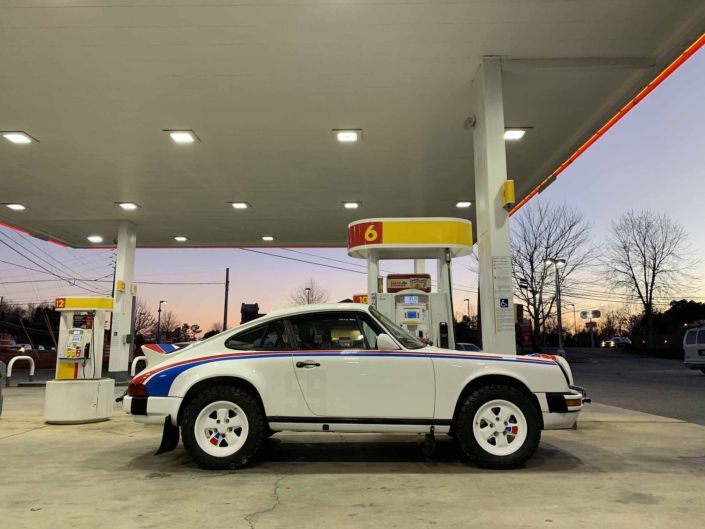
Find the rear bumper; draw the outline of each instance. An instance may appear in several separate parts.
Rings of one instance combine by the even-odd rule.
[[[684,363],[685,367],[693,369],[698,369],[705,368],[705,357],[698,357],[694,358],[685,358]]]
[[[137,397],[125,396],[122,402],[123,411],[131,415],[136,423],[147,424],[151,424],[163,426],[167,416],[171,416],[171,421],[173,426],[177,426],[177,422],[178,414],[182,399],[177,397]]]

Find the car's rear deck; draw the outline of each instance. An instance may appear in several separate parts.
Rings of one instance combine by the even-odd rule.
[[[221,526],[230,528],[297,527],[456,527],[485,524],[489,526],[592,527],[697,527],[702,521],[702,483],[705,479],[705,427],[684,422],[597,404],[587,406],[576,430],[545,432],[539,450],[524,470],[503,472],[481,470],[461,460],[451,439],[439,435],[436,453],[429,459],[422,456],[422,436],[402,435],[276,434],[255,462],[241,471],[219,472],[199,470],[179,445],[176,451],[154,458],[161,434],[159,427],[137,425],[118,409],[109,422],[78,426],[49,426],[42,422],[43,388],[6,388],[5,409],[0,419],[0,520],[12,520],[12,527],[55,527],[60,518],[63,526],[93,528],[97,524],[115,528]]]

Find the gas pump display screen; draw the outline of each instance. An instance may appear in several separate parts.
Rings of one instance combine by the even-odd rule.
[[[416,296],[404,296],[404,303],[409,304],[415,304],[419,303],[419,299],[418,295]]]
[[[406,319],[418,319],[419,317],[419,315],[418,311],[406,311],[405,315]]]
[[[83,332],[79,330],[73,330],[72,333],[74,335],[79,335]]]

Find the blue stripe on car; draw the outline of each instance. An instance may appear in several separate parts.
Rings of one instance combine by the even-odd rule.
[[[198,366],[216,362],[222,362],[257,358],[296,357],[310,358],[315,357],[328,357],[351,356],[355,355],[372,357],[438,358],[459,360],[494,361],[554,366],[558,365],[553,362],[514,359],[508,358],[498,358],[456,355],[432,354],[427,355],[398,353],[372,353],[360,352],[356,353],[343,351],[338,353],[293,353],[264,353],[260,355],[224,356],[200,361],[196,359],[192,362],[168,368],[156,374],[146,382],[147,393],[151,396],[167,397],[175,378],[187,370]]]

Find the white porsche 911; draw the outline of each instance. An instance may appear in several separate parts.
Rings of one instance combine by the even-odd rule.
[[[150,366],[130,382],[122,406],[137,422],[163,425],[164,431],[159,453],[175,449],[180,433],[185,448],[202,467],[236,469],[246,464],[257,452],[265,438],[278,431],[385,432],[424,433],[432,440],[435,433],[446,433],[456,438],[464,453],[480,467],[500,469],[518,467],[533,455],[539,444],[542,429],[572,428],[586,399],[585,391],[573,384],[570,369],[563,359],[541,355],[530,357],[463,352],[431,347],[415,338],[373,308],[356,304],[307,305],[273,311],[267,316],[169,354],[160,363],[150,359]]]

